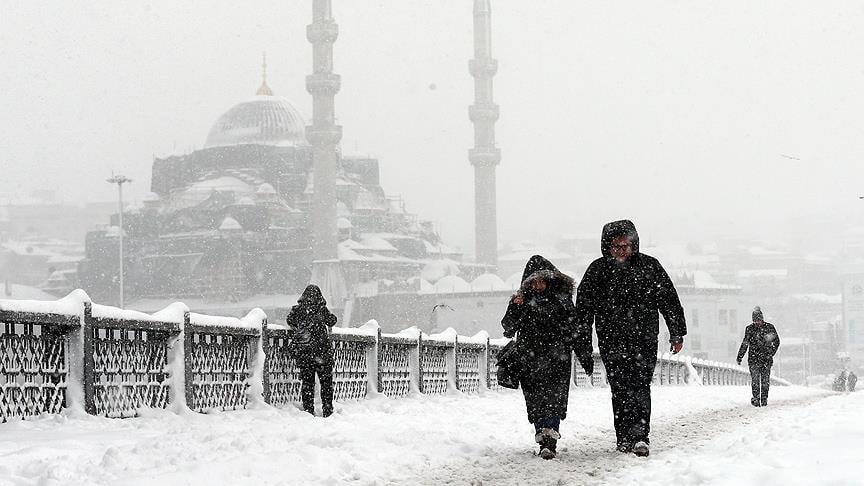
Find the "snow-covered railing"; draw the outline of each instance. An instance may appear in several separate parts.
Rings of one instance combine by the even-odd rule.
[[[91,303],[85,292],[78,290],[56,302],[0,301],[0,421],[77,408],[92,414],[111,417],[135,416],[141,408],[167,408],[198,411],[243,409],[261,403],[282,406],[300,403],[300,372],[290,352],[287,327],[268,323],[266,314],[257,308],[241,319],[192,313],[180,302],[152,315]],[[371,396],[404,397],[412,394],[477,393],[498,389],[496,354],[509,340],[491,340],[484,331],[472,337],[460,336],[452,329],[430,336],[413,327],[396,334],[384,334],[373,320],[358,329],[334,328],[331,336],[334,349],[334,398],[338,401],[361,399]],[[700,384],[705,385],[749,385],[749,373],[743,367],[666,353],[659,356],[653,382],[658,385]],[[574,358],[572,375],[574,387],[608,385],[601,359],[595,350],[595,372],[589,379]],[[773,377],[775,383],[788,384]]]
[[[459,336],[451,329],[439,335],[427,335],[413,327],[397,334],[383,334],[375,321],[356,329],[334,328],[331,337],[334,348],[334,399],[339,400],[361,399],[370,395],[381,394],[390,397],[403,397],[414,393],[441,394],[456,390],[465,393],[478,393],[485,389],[497,387],[489,382],[489,370],[495,367],[489,363],[490,356],[500,347],[489,343],[488,335],[484,332],[472,337]],[[267,328],[268,344],[265,391],[270,389],[264,400],[274,405],[284,405],[300,402],[299,369],[289,353],[287,331],[283,325],[271,324]]]

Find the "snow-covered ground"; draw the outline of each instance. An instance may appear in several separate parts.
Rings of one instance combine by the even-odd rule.
[[[772,387],[769,408],[749,407],[749,387],[655,387],[651,456],[646,459],[615,453],[609,389],[573,389],[557,460],[545,461],[536,456],[532,429],[525,416],[520,391],[493,392],[480,396],[422,396],[396,400],[381,398],[338,404],[336,414],[326,420],[294,410],[265,409],[205,415],[150,412],[140,418],[120,420],[80,416],[57,416],[0,424],[0,485],[187,484],[225,485],[376,484],[523,484],[758,485],[864,484],[864,412],[864,393],[841,395],[797,387]]]

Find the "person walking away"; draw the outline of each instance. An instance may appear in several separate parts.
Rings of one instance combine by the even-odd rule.
[[[847,385],[847,374],[846,370],[841,370],[841,372],[836,376],[832,385],[833,391],[842,392],[846,391]]]
[[[304,411],[314,415],[314,393],[315,377],[317,374],[320,385],[323,417],[329,417],[333,411],[333,375],[334,355],[329,333],[337,321],[337,317],[329,310],[319,287],[315,285],[308,285],[295,305],[291,309],[286,319],[290,341],[289,348],[300,370],[301,386],[301,398]]]
[[[850,370],[847,377],[847,389],[849,392],[853,392],[857,383],[857,375],[851,370]]]
[[[749,347],[748,364],[751,376],[751,384],[752,392],[751,405],[755,407],[762,407],[767,406],[767,401],[770,385],[770,371],[773,364],[773,358],[780,346],[780,338],[774,325],[764,321],[761,308],[757,305],[752,312],[752,323],[746,327],[745,334],[737,355],[736,362],[740,365],[743,358]]]
[[[566,418],[571,367],[571,354],[575,324],[573,297],[574,283],[573,279],[559,271],[551,262],[539,255],[533,255],[524,268],[520,289],[512,296],[502,321],[505,337],[516,339],[516,345],[524,371],[520,377],[529,422],[534,426],[535,440],[540,446],[540,456],[545,459],[555,458],[557,442],[560,437],[560,422]]]
[[[600,355],[605,367],[611,390],[617,448],[621,452],[644,456],[649,455],[649,440],[651,409],[651,393],[650,386],[657,360],[659,325],[659,314],[664,317],[670,336],[670,352],[680,353],[687,330],[684,312],[674,284],[658,260],[640,251],[638,234],[635,225],[628,219],[608,223],[603,228],[601,240],[602,256],[590,264],[577,289],[576,309],[578,321],[576,349],[581,362],[592,347],[592,326],[596,326]]]

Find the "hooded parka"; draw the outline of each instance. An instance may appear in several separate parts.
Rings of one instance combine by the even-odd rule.
[[[664,317],[670,336],[681,337],[686,334],[684,311],[672,281],[657,259],[639,252],[639,238],[634,224],[627,219],[606,224],[603,228],[601,243],[602,256],[589,265],[577,290],[576,307],[578,326],[575,348],[578,354],[591,350],[592,326],[596,326],[600,353],[612,391],[616,433],[620,447],[643,439],[647,444],[650,427],[650,385],[656,363],[660,314]],[[612,255],[611,246],[614,239],[623,236],[629,237],[633,252],[625,262],[620,262]]]
[[[324,363],[333,363],[333,351],[328,329],[333,327],[337,321],[337,317],[327,309],[325,300],[318,286],[314,285],[308,285],[299,299],[297,304],[292,307],[286,319],[291,335],[294,357],[302,368],[303,364]]]
[[[290,350],[300,369],[301,389],[301,400],[305,411],[314,414],[314,387],[316,373],[321,386],[322,414],[329,417],[333,410],[333,376],[334,356],[329,331],[337,321],[337,317],[326,308],[326,301],[317,285],[308,285],[298,301],[298,305],[293,306],[286,319],[289,328]]]
[[[525,371],[520,381],[525,399],[529,422],[535,424],[544,419],[566,419],[571,363],[571,352],[575,328],[575,308],[573,302],[574,280],[562,273],[550,262],[540,255],[533,255],[524,269],[520,291],[523,297],[522,305],[511,301],[502,320],[505,337],[517,338],[517,345]],[[533,291],[532,284],[538,280],[543,280],[548,284],[544,292]]]

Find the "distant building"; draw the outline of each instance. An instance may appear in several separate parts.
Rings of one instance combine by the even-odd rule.
[[[285,99],[272,95],[265,82],[255,97],[235,105],[214,122],[203,149],[187,154],[154,159],[151,188],[156,198],[124,213],[125,244],[124,272],[126,300],[134,304],[136,299],[198,299],[215,302],[240,302],[254,295],[297,295],[310,280],[313,254],[311,246],[312,208],[315,185],[312,168],[312,149],[305,139],[305,123],[297,110]],[[405,285],[410,278],[417,277],[428,261],[444,258],[461,259],[461,255],[444,247],[432,225],[407,212],[399,199],[388,197],[380,185],[378,160],[370,158],[342,156],[336,174],[338,253],[350,287],[384,279]],[[95,301],[112,302],[117,301],[119,231],[115,214],[108,229],[87,234],[86,257],[79,269],[81,283]]]

